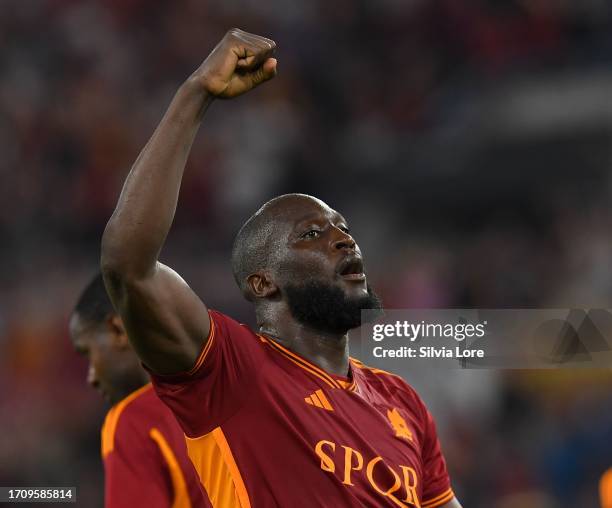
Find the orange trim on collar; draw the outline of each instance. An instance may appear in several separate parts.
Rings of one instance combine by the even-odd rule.
[[[333,388],[340,388],[340,385],[330,376],[325,371],[296,355],[269,338],[264,338],[265,343],[269,344],[272,348],[301,368],[309,372],[320,379]]]
[[[334,388],[343,389],[350,391],[356,391],[356,383],[354,377],[350,382],[339,378],[339,376],[332,376],[324,370],[296,353],[293,352],[272,339],[258,334],[259,339],[264,343],[268,344],[274,349],[303,369],[309,372],[325,382],[325,383]],[[349,358],[349,364],[353,359]]]

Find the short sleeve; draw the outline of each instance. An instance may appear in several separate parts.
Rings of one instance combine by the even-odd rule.
[[[434,420],[427,408],[423,406],[425,411],[424,418],[424,435],[422,451],[423,471],[423,485],[422,506],[425,508],[432,508],[443,505],[453,499],[454,495],[450,484],[450,480],[438,437]]]
[[[208,433],[223,423],[238,411],[248,396],[262,364],[262,349],[257,336],[249,328],[218,312],[209,310],[211,326],[210,333],[194,366],[189,372],[173,375],[150,374],[158,397],[170,408],[186,435],[191,438],[199,437]]]

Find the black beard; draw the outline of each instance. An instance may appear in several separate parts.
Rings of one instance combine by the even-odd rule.
[[[323,332],[337,334],[343,334],[362,325],[361,310],[366,309],[373,309],[382,311],[382,303],[369,285],[367,287],[367,294],[362,296],[349,298],[340,287],[324,282],[311,280],[301,284],[290,284],[285,288],[290,312],[297,321],[306,326]]]

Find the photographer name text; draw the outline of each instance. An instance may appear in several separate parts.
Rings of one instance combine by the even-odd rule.
[[[486,353],[483,349],[466,347],[464,340],[469,339],[479,339],[485,337],[487,321],[475,324],[465,323],[443,323],[396,321],[395,323],[375,324],[372,329],[372,339],[378,343],[386,339],[398,339],[410,341],[410,346],[404,345],[397,347],[397,343],[393,345],[388,344],[375,346],[372,350],[373,356],[377,358],[448,358],[453,359],[476,358],[484,358]],[[427,339],[430,345],[415,346],[411,344],[418,340],[423,341]],[[450,339],[454,340],[456,345],[445,345],[439,340]],[[432,346],[432,339],[437,339]]]

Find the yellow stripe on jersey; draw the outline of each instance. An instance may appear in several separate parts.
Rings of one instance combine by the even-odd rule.
[[[251,508],[250,500],[243,480],[223,431],[218,427],[211,432],[199,438],[190,438],[186,436],[186,441],[188,454],[195,467],[201,482],[207,493],[213,508]]]
[[[327,398],[324,393],[321,389],[317,389],[313,395],[313,396],[316,395],[322,404],[323,408],[327,409],[325,410],[333,411],[333,409]]]
[[[121,414],[128,404],[144,392],[152,388],[151,383],[148,383],[123,399],[109,410],[106,416],[101,433],[101,454],[103,459],[114,450],[114,439],[117,425]]]
[[[188,493],[185,478],[174,453],[161,432],[156,428],[152,428],[149,433],[150,437],[156,442],[167,464],[173,487],[174,499],[171,508],[191,508],[191,504]]]
[[[333,411],[333,407],[331,405],[329,401],[321,389],[319,389],[304,399],[307,404],[324,409],[329,411]]]
[[[363,369],[368,370],[375,374],[382,374],[391,376],[396,377],[402,379],[399,375],[380,369],[372,367],[370,367],[366,365],[362,362],[356,359],[357,358],[350,357],[351,362],[352,362],[358,367]]]
[[[300,367],[318,377],[334,388],[340,388],[340,385],[330,375],[320,368],[297,355],[275,341],[269,338],[265,338],[265,342],[271,345],[276,350]]]
[[[603,475],[600,481],[600,492],[601,504],[602,508],[612,508],[612,468],[609,468]]]
[[[351,382],[338,379],[339,380],[336,380],[340,386],[342,388],[348,391],[355,391],[357,386],[355,381],[354,378]]]
[[[200,353],[198,357],[194,366],[187,373],[187,375],[193,375],[200,368],[204,361],[207,355],[210,350],[215,337],[215,326],[214,321],[211,316],[209,319],[210,323],[210,328],[208,336],[206,342],[206,344]]]
[[[442,505],[446,503],[454,498],[454,493],[450,487],[448,490],[437,496],[422,503],[422,508],[434,508]]]

